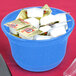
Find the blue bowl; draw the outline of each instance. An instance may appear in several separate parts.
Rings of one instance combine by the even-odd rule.
[[[60,64],[64,57],[65,56],[67,43],[68,38],[72,31],[74,27],[74,21],[72,17],[68,14],[67,15],[67,20],[71,20],[72,21],[68,22],[68,27],[69,27],[66,34],[63,35],[58,37],[46,40],[28,40],[19,38],[14,36],[9,33],[9,28],[6,26],[4,24],[13,20],[15,20],[15,19],[21,10],[20,8],[19,10],[17,10],[7,15],[2,21],[1,26],[3,31],[7,37],[9,41],[11,49],[12,55],[17,64],[24,69],[29,71],[38,72],[47,71],[54,68]],[[53,12],[52,13],[52,14],[63,13],[65,12],[63,11],[55,8],[51,8]],[[28,7],[31,8],[33,7]],[[42,7],[37,7],[40,8]]]

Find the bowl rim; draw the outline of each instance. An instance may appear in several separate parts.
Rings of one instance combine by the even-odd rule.
[[[43,6],[39,6],[35,7],[29,7],[23,8],[16,10],[13,11],[9,13],[2,19],[1,23],[1,27],[4,33],[8,34],[11,38],[13,38],[17,40],[24,41],[31,41],[38,42],[42,42],[46,41],[46,42],[51,40],[51,41],[62,38],[62,37],[66,37],[66,35],[67,35],[71,32],[72,32],[73,29],[75,25],[75,22],[72,16],[70,14],[69,16],[71,17],[72,23],[72,27],[63,35],[49,39],[43,40],[34,40],[22,39],[14,36],[7,32],[5,28],[4,27],[4,21],[6,17],[13,13],[22,9],[35,8],[41,8]],[[66,11],[56,8],[50,7],[51,9],[55,9],[60,11],[64,13]]]

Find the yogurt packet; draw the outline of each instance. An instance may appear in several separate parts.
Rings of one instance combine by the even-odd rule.
[[[52,14],[52,11],[48,5],[46,3],[42,8],[44,11],[44,16],[46,16],[50,14],[51,12]]]
[[[16,18],[16,20],[19,19],[23,19],[23,20],[27,18],[27,11],[23,9],[22,9]]]
[[[19,31],[19,36],[24,39],[27,39],[32,37],[38,34],[42,33],[43,32],[39,30],[33,26],[28,26],[30,27],[26,27],[20,30]]]
[[[25,27],[30,25],[31,24],[21,19],[17,19],[17,20],[12,21],[5,24],[5,25],[9,27],[11,33],[16,34],[18,34],[18,30],[19,30]]]

